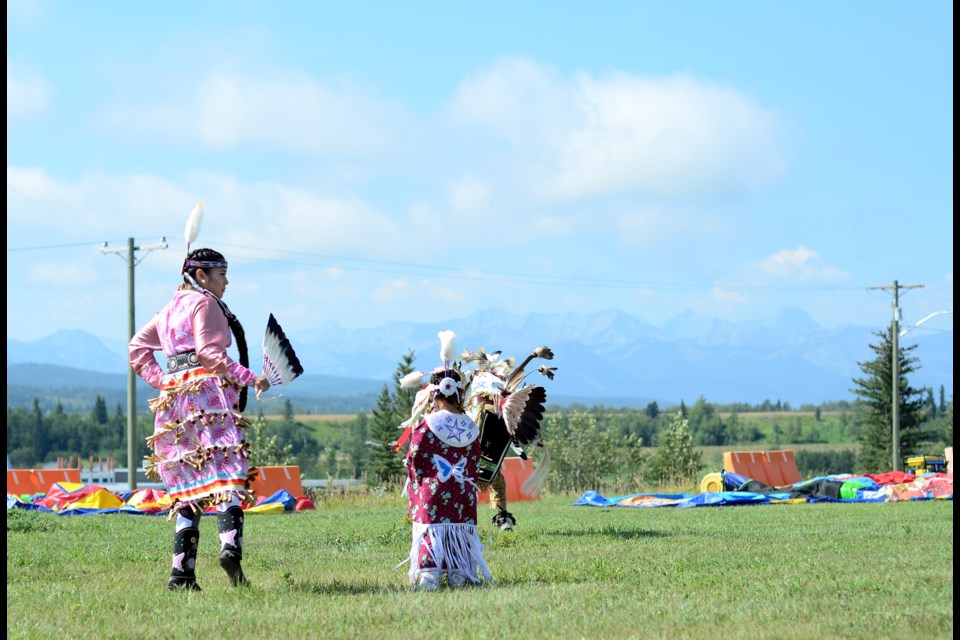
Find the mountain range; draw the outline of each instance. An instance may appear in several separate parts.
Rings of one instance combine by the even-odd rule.
[[[853,378],[863,376],[859,364],[876,357],[869,345],[880,343],[876,333],[887,328],[848,325],[830,329],[820,327],[804,310],[784,309],[770,322],[730,322],[687,311],[659,327],[617,310],[593,313],[519,314],[493,309],[437,323],[391,322],[372,328],[346,328],[332,322],[288,336],[306,372],[286,389],[277,389],[301,407],[326,412],[333,398],[346,402],[348,412],[371,409],[383,384],[392,385],[392,376],[405,353],[414,353],[414,367],[425,372],[440,364],[438,330],[455,330],[458,350],[502,350],[502,357],[514,356],[519,362],[537,346],[548,345],[555,354],[556,378],[550,381],[535,373],[527,380],[547,387],[549,402],[556,405],[581,404],[641,408],[655,400],[662,408],[695,401],[701,396],[713,404],[787,402],[792,406],[855,399]],[[112,389],[125,398],[127,376],[126,339],[101,337],[71,329],[30,342],[7,339],[8,407],[33,389],[75,387]],[[912,353],[920,367],[907,378],[914,388],[930,387],[937,396],[942,385],[951,399],[953,390],[953,337],[951,332],[917,332],[901,340],[901,346],[918,345]],[[256,371],[263,355],[247,329],[252,367]],[[156,395],[142,384],[138,400]]]

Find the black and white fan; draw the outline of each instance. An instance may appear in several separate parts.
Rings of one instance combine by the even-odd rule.
[[[288,384],[303,373],[304,369],[283,330],[272,313],[269,316],[263,342],[263,376],[270,382],[271,386]]]

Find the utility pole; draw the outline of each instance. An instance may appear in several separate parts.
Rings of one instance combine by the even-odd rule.
[[[904,285],[899,285],[895,279],[892,286],[884,286],[870,287],[870,289],[892,289],[893,293],[893,316],[891,328],[892,358],[892,378],[891,382],[892,398],[892,447],[893,471],[901,471],[900,448],[899,415],[900,386],[899,381],[900,376],[899,365],[899,347],[898,343],[900,314],[899,303],[899,289],[923,288],[924,284]]]
[[[133,337],[136,331],[135,316],[134,275],[137,262],[134,258],[134,252],[138,250],[147,251],[166,249],[168,246],[163,236],[158,244],[152,245],[134,246],[134,238],[130,237],[126,248],[110,248],[105,241],[101,248],[101,254],[126,252],[126,257],[128,268],[128,341]],[[138,464],[136,457],[136,374],[130,365],[128,371],[127,402],[128,444],[127,449],[129,490],[136,490]]]

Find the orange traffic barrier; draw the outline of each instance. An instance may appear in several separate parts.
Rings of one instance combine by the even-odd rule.
[[[296,498],[304,495],[300,475],[299,466],[267,466],[258,468],[258,477],[252,482],[251,490],[255,492],[258,498],[271,496],[279,490],[284,489]]]
[[[19,496],[26,494],[32,495],[39,494],[46,494],[54,483],[62,482],[81,483],[81,470],[77,469],[7,469],[7,494]]]
[[[769,451],[755,451],[723,452],[724,471],[742,475],[773,487],[783,487],[792,485],[800,481],[801,477],[792,450]]]
[[[514,502],[540,500],[540,494],[532,496],[522,492],[521,487],[534,471],[533,460],[523,460],[518,457],[506,457],[503,461],[501,471],[506,482],[506,496],[508,504]],[[478,492],[478,503],[489,501],[489,489]]]

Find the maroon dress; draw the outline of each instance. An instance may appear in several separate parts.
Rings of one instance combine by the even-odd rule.
[[[407,468],[408,511],[413,523],[412,543],[409,557],[410,565],[409,575],[411,584],[416,585],[422,570],[437,571],[460,577],[476,583],[492,579],[483,557],[483,547],[477,531],[477,495],[476,474],[480,455],[479,428],[468,415],[435,410],[427,414],[412,431],[409,448],[404,464]]]

